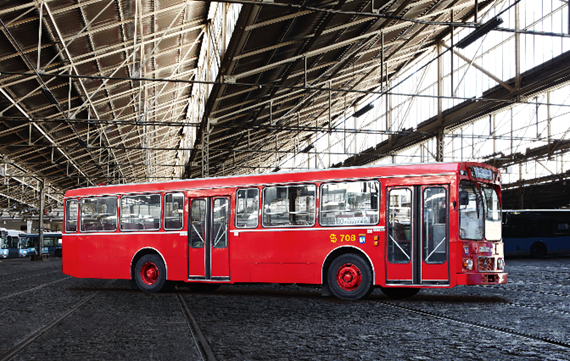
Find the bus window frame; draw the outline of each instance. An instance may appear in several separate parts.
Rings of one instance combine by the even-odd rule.
[[[260,223],[259,220],[261,213],[260,209],[262,204],[259,200],[261,199],[260,194],[261,193],[259,188],[255,187],[251,187],[247,188],[240,188],[236,189],[235,198],[235,211],[234,224],[236,229],[253,229],[258,228]],[[255,190],[257,191],[258,201],[256,224],[255,226],[239,226],[238,223],[238,208],[239,206],[238,201],[239,203],[238,192],[241,191],[246,191],[246,197],[247,195],[247,191],[249,191],[250,190]],[[246,205],[246,209],[247,211],[247,207]]]
[[[120,206],[119,197],[115,195],[116,196],[112,196],[102,195],[104,196],[99,196],[81,197],[78,211],[79,213],[79,218],[78,227],[80,233],[92,233],[113,232],[117,232],[119,229],[118,223],[119,221]],[[117,210],[115,226],[115,230],[80,230],[83,225],[83,220],[81,211],[82,207],[82,201],[85,199],[93,199],[96,198],[115,198],[117,202]]]
[[[262,186],[262,194],[260,208],[261,206],[261,224],[263,228],[303,228],[307,228],[314,227],[317,223],[318,210],[317,212],[318,205],[318,188],[317,184],[313,183],[298,183],[300,184],[272,185]],[[315,187],[314,195],[315,197],[315,203],[314,220],[311,225],[294,225],[290,224],[286,225],[275,225],[277,226],[266,225],[264,221],[265,211],[265,189],[273,187],[283,187],[287,188],[305,186],[309,186],[311,185]],[[289,214],[292,212],[286,212]]]
[[[61,233],[64,233],[69,234],[76,233],[79,231],[80,227],[80,199],[76,198],[69,198],[65,200],[64,224],[63,223],[64,232]],[[68,202],[73,201],[77,202],[77,209],[75,231],[69,231],[67,230],[67,226],[68,216],[67,218]]]
[[[163,195],[162,200],[162,207],[161,211],[162,217],[162,228],[166,231],[171,231],[180,230],[184,229],[185,221],[185,213],[186,197],[184,193],[185,192],[168,192]],[[166,197],[169,195],[181,195],[182,197],[183,202],[182,209],[182,218],[181,227],[179,228],[167,228],[166,225]]]
[[[381,206],[381,182],[376,179],[371,179],[367,180],[359,180],[341,181],[327,182],[323,182],[319,185],[318,212],[318,220],[319,226],[324,227],[336,227],[359,226],[375,226],[379,224],[381,220],[381,214],[380,210]],[[378,189],[377,196],[378,197],[377,204],[378,207],[377,212],[378,221],[375,223],[350,224],[326,225],[321,224],[322,214],[322,202],[323,196],[322,192],[323,186],[328,184],[351,183],[355,183],[358,182],[376,182],[378,186],[377,191]]]
[[[135,231],[152,232],[160,231],[162,227],[163,205],[163,198],[161,193],[131,193],[127,194],[122,194],[119,199],[119,203],[118,228],[120,232],[131,232]],[[121,224],[121,219],[123,215],[123,211],[122,202],[123,198],[142,196],[155,196],[158,195],[160,199],[158,204],[160,205],[160,215],[158,218],[158,228],[146,229],[145,228],[139,229],[122,229]]]

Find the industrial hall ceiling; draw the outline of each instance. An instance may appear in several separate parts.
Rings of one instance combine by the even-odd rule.
[[[366,130],[347,126],[346,117],[357,117],[373,107],[365,102],[394,92],[394,80],[437,48],[441,53],[454,46],[449,34],[465,29],[463,35],[483,27],[483,16],[499,6],[503,12],[514,11],[520,1],[476,0],[351,0],[326,1],[310,0],[219,1],[141,0],[44,0],[32,1],[0,0],[0,150],[2,183],[0,193],[1,215],[36,208],[43,183],[49,209],[60,209],[65,190],[99,184],[151,182],[185,178],[247,174],[296,168],[290,160],[305,157],[312,168],[364,165],[378,161],[505,108],[517,101],[535,96],[546,89],[568,83],[567,58],[552,59],[550,66],[517,73],[517,79],[496,79],[498,85],[482,95],[505,102],[467,100],[409,127],[376,129],[374,135],[386,136],[365,149],[344,149],[344,159],[331,163],[332,146],[318,151],[316,141],[324,136],[347,137]],[[486,160],[498,167],[515,166],[519,157],[500,155]],[[567,143],[559,141],[540,154],[566,151]]]

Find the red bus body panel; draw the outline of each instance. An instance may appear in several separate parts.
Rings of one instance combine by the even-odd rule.
[[[394,187],[436,185],[445,186],[448,192],[449,213],[448,220],[449,249],[447,262],[436,267],[426,267],[422,272],[422,279],[449,281],[435,287],[452,287],[458,284],[489,284],[506,283],[507,273],[495,272],[496,278],[487,278],[477,271],[467,272],[462,268],[463,241],[458,239],[458,212],[450,206],[457,198],[459,179],[470,179],[458,173],[475,165],[495,169],[480,163],[462,162],[427,164],[382,166],[257,175],[219,178],[182,180],[169,182],[103,186],[70,190],[65,195],[66,200],[106,195],[141,194],[160,194],[163,200],[166,193],[183,192],[185,196],[184,228],[177,231],[165,231],[163,222],[159,231],[123,231],[81,232],[63,232],[63,273],[79,278],[130,279],[134,259],[140,251],[148,250],[160,254],[166,264],[168,280],[192,282],[191,276],[204,276],[206,264],[204,250],[190,248],[188,239],[189,199],[200,197],[229,197],[230,206],[229,245],[223,249],[211,248],[211,276],[224,278],[225,283],[252,282],[323,284],[323,268],[328,256],[343,247],[360,251],[372,267],[375,285],[386,286],[386,279],[413,280],[412,268],[407,264],[389,264],[386,257],[387,231],[386,210],[386,187]],[[320,227],[319,222],[319,208],[320,186],[324,181],[379,180],[381,187],[379,195],[380,212],[378,224],[364,226]],[[262,227],[262,186],[288,184],[289,183],[317,185],[316,221],[314,226],[274,228]],[[260,189],[259,223],[255,229],[236,228],[235,221],[236,190],[253,187]],[[416,284],[409,287],[424,287]],[[375,246],[375,237],[379,240]]]

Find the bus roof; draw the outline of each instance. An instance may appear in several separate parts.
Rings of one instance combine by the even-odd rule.
[[[175,190],[206,189],[216,188],[256,186],[260,184],[270,184],[329,181],[339,180],[414,176],[437,175],[456,173],[461,169],[465,170],[474,165],[490,169],[496,172],[499,171],[487,164],[472,162],[444,162],[440,163],[400,164],[379,165],[359,167],[306,170],[291,172],[259,174],[206,178],[199,178],[175,180],[162,182],[119,184],[81,188],[69,190],[65,193],[65,197],[76,197],[106,194],[115,194],[143,192],[155,192]]]

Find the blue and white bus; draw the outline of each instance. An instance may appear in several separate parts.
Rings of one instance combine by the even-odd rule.
[[[42,253],[57,257],[61,257],[62,251],[62,236],[61,232],[44,232],[43,237]],[[35,254],[35,249],[36,239],[39,238],[39,234],[23,234],[22,237],[22,243],[25,243],[32,250],[31,254]]]
[[[8,230],[0,227],[0,258],[9,258],[26,257],[28,250],[20,247],[20,232],[13,230]]]
[[[542,257],[546,255],[563,254],[570,254],[570,210],[504,210],[502,221],[502,232],[505,256],[523,256]]]

